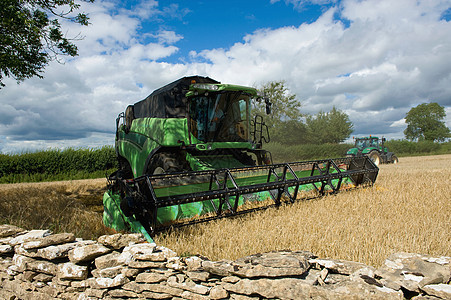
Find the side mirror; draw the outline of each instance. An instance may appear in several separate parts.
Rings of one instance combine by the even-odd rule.
[[[265,98],[266,109],[266,113],[267,115],[271,114],[271,108],[272,104],[269,100],[268,98]]]

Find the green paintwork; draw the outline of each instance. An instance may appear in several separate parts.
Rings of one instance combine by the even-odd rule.
[[[368,137],[364,137],[356,138],[355,141],[355,146],[357,147],[354,147],[348,150],[346,154],[349,155],[357,155],[359,151],[364,155],[369,153],[374,150],[375,150],[379,152],[386,152],[389,150],[385,147],[382,147],[380,143],[380,139],[378,137],[374,136],[370,136]]]
[[[103,201],[104,208],[103,217],[103,221],[106,226],[111,228],[117,231],[129,231],[133,232],[142,233],[145,238],[148,242],[154,242],[151,237],[139,221],[135,220],[133,217],[126,217],[122,212],[120,208],[120,203],[121,199],[119,194],[115,194],[110,191],[104,192]]]

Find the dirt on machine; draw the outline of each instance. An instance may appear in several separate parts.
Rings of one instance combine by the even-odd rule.
[[[115,147],[120,168],[108,177],[108,189],[104,196],[104,224],[114,229],[141,232],[150,242],[155,233],[171,227],[183,226],[225,217],[234,216],[297,201],[312,194],[321,195],[363,185],[373,185],[380,169],[366,156],[360,156],[299,162],[273,163],[271,154],[262,147],[271,139],[263,116],[250,113],[255,102],[263,103],[267,114],[271,114],[271,100],[254,88],[222,83],[207,77],[193,76],[182,78],[156,90],[143,100],[129,106],[116,119],[116,129]]]
[[[380,140],[380,138],[375,136],[369,136],[363,137],[354,138],[355,142],[355,146],[347,151],[347,157],[355,157],[368,156],[373,162],[377,166],[382,163],[383,164],[391,163],[396,164],[399,162],[398,157],[394,153],[389,151],[385,144],[386,140],[383,136]]]

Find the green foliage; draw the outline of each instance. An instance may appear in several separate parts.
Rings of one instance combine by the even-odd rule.
[[[265,97],[268,97],[272,103],[270,116],[265,114],[265,105],[264,101],[253,103],[253,115],[258,114],[264,116],[265,122],[271,130],[280,126],[284,122],[291,120],[299,122],[302,115],[300,111],[301,103],[296,99],[296,95],[290,94],[288,90],[285,86],[285,81],[275,81],[273,82],[269,82],[263,85],[259,90],[265,94]]]
[[[4,85],[3,81],[4,77],[11,77],[19,81],[35,76],[42,77],[41,73],[50,60],[56,59],[58,55],[62,55],[77,56],[77,47],[72,43],[72,39],[65,37],[58,19],[65,19],[81,25],[88,25],[88,18],[86,14],[80,13],[75,16],[68,16],[81,6],[73,0],[44,0],[40,1],[28,0],[2,0],[0,7],[0,88]],[[56,17],[51,20],[50,16]]]
[[[283,81],[265,83],[260,89],[272,103],[272,111],[270,115],[265,115],[265,105],[264,101],[255,103],[253,109],[253,115],[258,114],[264,116],[265,123],[268,127],[272,141],[287,145],[310,144],[337,143],[341,143],[351,135],[353,125],[350,120],[348,115],[334,107],[330,112],[320,112],[314,116],[302,114],[300,110],[302,104],[296,99],[296,95],[290,94]]]
[[[312,144],[335,143],[341,143],[349,137],[353,131],[353,125],[349,118],[347,114],[333,107],[333,109],[329,112],[324,112],[320,111],[317,115],[313,116],[307,116],[306,121],[308,138],[308,142]]]
[[[405,140],[392,140],[386,142],[385,145],[389,150],[389,151],[393,152],[398,156],[418,155],[441,154],[446,154],[451,153],[451,142],[443,143],[435,143],[431,141],[422,141],[416,142]]]
[[[103,177],[108,172],[117,167],[116,155],[113,147],[105,146],[99,149],[74,149],[70,148],[65,150],[52,150],[12,155],[0,154],[0,183],[8,183],[30,181],[42,181],[93,178]]]
[[[446,117],[445,108],[436,103],[423,103],[411,109],[406,115],[406,122],[408,125],[404,132],[407,139],[420,141],[424,140],[429,141],[443,141],[447,138],[451,137],[449,128],[447,128],[443,120]]]

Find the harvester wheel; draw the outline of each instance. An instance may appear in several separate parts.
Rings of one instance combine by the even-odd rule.
[[[393,155],[392,158],[392,162],[393,164],[397,164],[399,161],[397,157],[398,156]]]
[[[381,159],[380,154],[376,151],[375,150],[371,151],[368,155],[369,157],[373,162],[376,166],[380,166],[379,165],[381,161]]]

